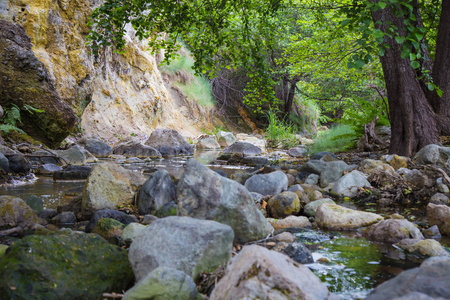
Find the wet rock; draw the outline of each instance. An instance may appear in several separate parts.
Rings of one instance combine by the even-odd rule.
[[[370,183],[366,179],[364,174],[355,170],[345,175],[338,180],[333,187],[332,191],[337,194],[342,196],[351,198],[355,196],[358,192],[359,188],[367,187],[371,187]]]
[[[56,180],[83,180],[88,178],[91,171],[91,167],[85,166],[80,166],[70,165],[65,168],[61,171],[57,171],[53,173],[53,179]]]
[[[304,157],[306,155],[307,151],[307,149],[302,147],[293,147],[288,150],[288,154],[293,157]]]
[[[25,228],[31,228],[35,224],[44,224],[43,220],[38,217],[33,209],[28,206],[23,200],[17,197],[11,196],[0,196],[0,230],[11,228],[19,226]]]
[[[168,218],[158,219],[150,224],[131,245],[129,252],[129,257],[136,279],[139,280],[158,267],[170,267],[184,272],[195,279],[199,277],[202,272],[210,272],[228,260],[231,256],[232,245],[234,236],[232,228],[227,225],[212,221],[203,220],[186,217],[166,217]]]
[[[248,191],[245,187],[234,181],[223,177],[199,163],[194,159],[189,159],[186,164],[184,173],[178,182],[177,187],[178,214],[182,216],[188,216],[201,219],[212,220],[226,224],[233,228],[236,242],[244,243],[250,241],[262,239],[267,236],[267,222],[262,214],[256,207]]]
[[[101,218],[95,225],[92,231],[92,232],[97,234],[106,239],[107,240],[109,240],[113,238],[118,238],[122,236],[123,230],[124,229],[126,225],[114,219],[110,218]]]
[[[250,143],[241,141],[238,141],[224,149],[223,153],[227,153],[238,154],[242,156],[245,156],[260,155],[262,152],[261,148],[257,147]]]
[[[304,245],[301,243],[289,243],[282,251],[282,252],[291,258],[296,262],[301,264],[305,264],[314,263],[314,259],[313,259],[311,251]]]
[[[268,250],[259,246],[254,245],[250,246],[245,246],[242,251],[231,260],[227,267],[225,275],[216,286],[211,295],[210,299],[213,300],[219,299],[223,300],[232,299],[329,299],[330,294],[326,286],[307,267],[296,263],[285,255],[277,252]]]
[[[17,155],[12,155],[8,156],[8,160],[9,166],[8,172],[12,173],[21,174],[27,174],[31,171],[31,166],[28,160],[21,154],[15,154]]]
[[[36,299],[100,299],[103,292],[120,292],[127,289],[129,285],[133,283],[134,277],[128,259],[126,250],[111,245],[98,235],[77,233],[67,234],[57,234],[43,236],[33,235],[27,236],[13,244],[8,252],[0,261],[0,295],[6,299],[30,299],[30,294]]]
[[[341,161],[332,161],[327,163],[323,171],[321,172],[320,177],[320,185],[321,187],[325,187],[329,185],[331,183],[335,182],[341,178],[344,174],[344,171],[348,170],[348,166],[345,162]]]
[[[240,133],[236,135],[236,140],[244,142],[249,143],[263,150],[265,149],[265,140],[261,137],[263,136],[257,135],[255,136],[242,133]]]
[[[82,212],[84,216],[90,216],[94,211],[107,208],[110,209],[114,209],[121,205],[125,205],[131,203],[137,189],[146,181],[146,177],[140,173],[128,170],[113,163],[104,163],[94,166],[86,182],[83,194],[82,207]]]
[[[216,139],[220,146],[223,147],[227,147],[231,145],[236,142],[236,137],[231,132],[219,131],[216,135]]]
[[[2,152],[0,152],[0,168],[6,172],[10,171],[9,170],[9,162],[8,160]]]
[[[312,225],[308,219],[307,217],[301,216],[289,216],[281,220],[269,218],[267,220],[273,227],[276,230],[293,227],[304,228],[308,228],[312,227]]]
[[[91,232],[99,220],[103,218],[109,218],[114,219],[126,225],[135,222],[137,222],[137,219],[133,216],[120,211],[109,209],[102,209],[104,210],[99,210],[94,213],[91,218],[85,230],[87,233]]]
[[[40,198],[34,195],[32,195],[25,200],[25,203],[37,213],[43,211],[43,200]]]
[[[217,137],[213,136],[204,135],[199,138],[196,144],[196,148],[199,149],[220,149],[220,145],[219,144],[216,140],[216,138]]]
[[[280,193],[283,191],[287,190],[288,183],[287,176],[281,171],[277,171],[267,174],[260,174],[254,175],[248,179],[247,179],[245,183],[245,187],[251,192],[255,192],[259,193],[263,195],[275,195]]]
[[[169,267],[158,267],[143,278],[131,289],[124,294],[123,300],[161,299],[193,300],[197,299],[198,294],[196,285],[192,278],[187,275],[183,272]]]
[[[420,257],[444,256],[450,256],[450,253],[444,249],[440,243],[433,239],[404,239],[394,244],[397,246],[405,250],[410,253],[418,255]]]
[[[328,198],[322,198],[308,203],[304,208],[304,212],[307,216],[314,217],[315,217],[318,207],[323,204],[335,204],[335,203],[332,199]]]
[[[176,130],[170,129],[155,129],[151,134],[145,144],[154,148],[160,152],[164,156],[188,155],[194,153],[194,149]]]
[[[92,138],[82,138],[84,139],[78,141],[77,143],[84,147],[87,151],[96,157],[102,158],[107,157],[112,154],[112,147],[104,142],[98,139]]]
[[[176,216],[178,212],[178,205],[173,201],[172,201],[165,204],[160,208],[156,211],[155,216],[159,218],[162,218],[170,216]]]
[[[51,163],[47,163],[42,165],[37,168],[35,173],[38,175],[44,175],[51,176],[56,172],[64,170],[59,166]]]
[[[72,224],[76,222],[78,220],[73,212],[62,212],[62,213],[52,218],[51,221],[52,223],[60,225],[68,224]]]
[[[435,193],[430,199],[430,203],[432,203],[438,205],[448,205],[449,203],[449,196],[448,198],[445,194],[439,193]]]
[[[94,162],[98,160],[94,157],[94,156],[81,146],[79,145],[74,145],[69,148],[70,149],[64,150],[55,150],[55,151],[59,157],[63,159],[64,162],[71,165],[84,165],[89,162]]]
[[[58,215],[58,212],[56,210],[52,209],[44,209],[44,210],[38,213],[37,216],[40,218],[48,221],[57,215]]]
[[[440,240],[442,237],[442,236],[437,225],[434,225],[429,228],[423,230],[422,232],[425,238],[430,239]]]
[[[321,151],[323,152],[318,152],[311,156],[310,160],[321,160],[324,156],[328,155],[335,159],[337,159],[337,158],[332,152],[326,151]]]
[[[125,243],[130,244],[138,237],[147,226],[137,223],[134,222],[129,224],[123,229],[122,233],[121,238]]]
[[[365,212],[358,211],[332,204],[323,204],[316,210],[316,216],[315,220],[318,226],[325,229],[332,230],[350,230],[359,228],[369,226],[384,219],[381,216],[373,213]]]
[[[140,214],[155,214],[157,210],[167,203],[171,202],[176,200],[176,187],[171,178],[169,174],[166,170],[159,170],[154,173],[151,176],[143,185],[140,189],[137,199],[138,207]]]
[[[118,143],[113,149],[113,153],[116,155],[122,155],[126,157],[151,158],[159,158],[162,156],[160,152],[153,147],[146,145],[144,145],[137,141],[132,140],[127,142]]]
[[[427,218],[430,225],[437,225],[440,231],[443,235],[450,235],[450,207],[445,205],[437,205],[430,203],[427,206]]]
[[[47,70],[43,63],[39,61],[32,51],[32,44],[23,27],[0,19],[0,57],[2,57],[2,68],[0,68],[0,95],[1,93],[0,104],[5,109],[14,103],[20,109],[21,121],[19,125],[27,134],[51,147],[57,146],[69,133],[78,121],[74,112],[70,106],[61,99]],[[28,107],[40,110],[42,112],[31,112]]]
[[[422,148],[413,158],[413,162],[418,165],[425,165],[429,164],[434,165],[448,172],[450,171],[449,166],[450,152],[450,148],[446,147],[439,146],[434,144],[430,144]]]
[[[450,272],[450,257],[443,256],[445,257],[433,257],[424,261],[419,268],[414,268],[401,273],[392,279],[387,281],[376,287],[366,299],[367,300],[375,300],[396,299],[405,295],[416,292],[423,294],[430,297],[437,298],[450,299]]]
[[[267,210],[269,215],[274,218],[284,218],[288,216],[298,214],[301,208],[300,201],[298,197],[295,193],[286,191],[274,196],[270,198],[267,204]]]
[[[249,166],[264,166],[268,164],[269,162],[269,161],[266,157],[260,156],[246,156],[242,158],[241,163],[242,163]]]
[[[369,240],[373,241],[389,243],[395,243],[400,241],[404,239],[424,239],[423,235],[417,227],[412,223],[404,219],[403,220],[397,219],[389,219],[387,220],[383,220],[378,223],[371,226],[367,228],[363,231],[363,235]]]

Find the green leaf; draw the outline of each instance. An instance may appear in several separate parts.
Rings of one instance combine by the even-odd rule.
[[[395,39],[398,44],[401,44],[405,41],[405,37],[401,36],[396,36]]]
[[[436,87],[436,91],[439,97],[443,97],[442,96],[444,92],[438,87]]]
[[[385,9],[385,8],[387,4],[384,2],[379,2],[378,5],[381,9]]]
[[[415,69],[419,69],[420,67],[420,63],[417,61],[415,60],[411,62],[411,66]]]
[[[428,83],[427,86],[430,91],[433,91],[435,89],[435,85],[432,83]]]
[[[411,61],[415,61],[416,59],[416,54],[412,53],[410,53],[409,56]]]

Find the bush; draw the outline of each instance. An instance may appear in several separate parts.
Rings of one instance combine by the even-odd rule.
[[[357,133],[353,130],[351,126],[347,125],[342,125],[340,124],[336,126],[329,129],[328,131],[319,133],[318,137],[316,139],[314,144],[308,149],[308,153],[312,154],[323,151],[329,151],[334,153],[347,151],[354,148],[359,137]]]
[[[279,119],[274,111],[269,111],[267,114],[268,122],[268,126],[266,131],[268,142],[269,147],[274,147],[289,148],[299,143],[296,139],[297,127],[293,125]]]

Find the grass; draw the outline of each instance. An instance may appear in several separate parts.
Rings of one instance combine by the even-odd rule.
[[[283,148],[289,148],[297,144],[296,135],[297,131],[297,127],[288,123],[278,119],[275,112],[271,111],[267,113],[269,123],[266,132],[267,138],[273,146],[280,146]]]
[[[308,153],[312,154],[323,151],[329,151],[335,153],[347,151],[354,148],[356,144],[357,139],[359,138],[353,130],[349,125],[344,125],[340,124],[333,127],[328,130],[329,131],[324,132],[317,137],[314,144],[308,149]]]

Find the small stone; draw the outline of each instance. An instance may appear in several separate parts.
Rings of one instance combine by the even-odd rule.
[[[438,205],[448,205],[449,203],[449,197],[442,193],[435,193],[430,199],[430,203],[432,203]]]
[[[304,228],[308,228],[312,227],[312,225],[306,216],[288,216],[288,217],[280,220],[269,218],[267,218],[267,220],[273,227],[276,230],[292,227]]]
[[[282,242],[291,243],[295,241],[296,239],[296,238],[292,233],[288,232],[283,232],[279,234],[274,236],[273,239],[277,242]]]

